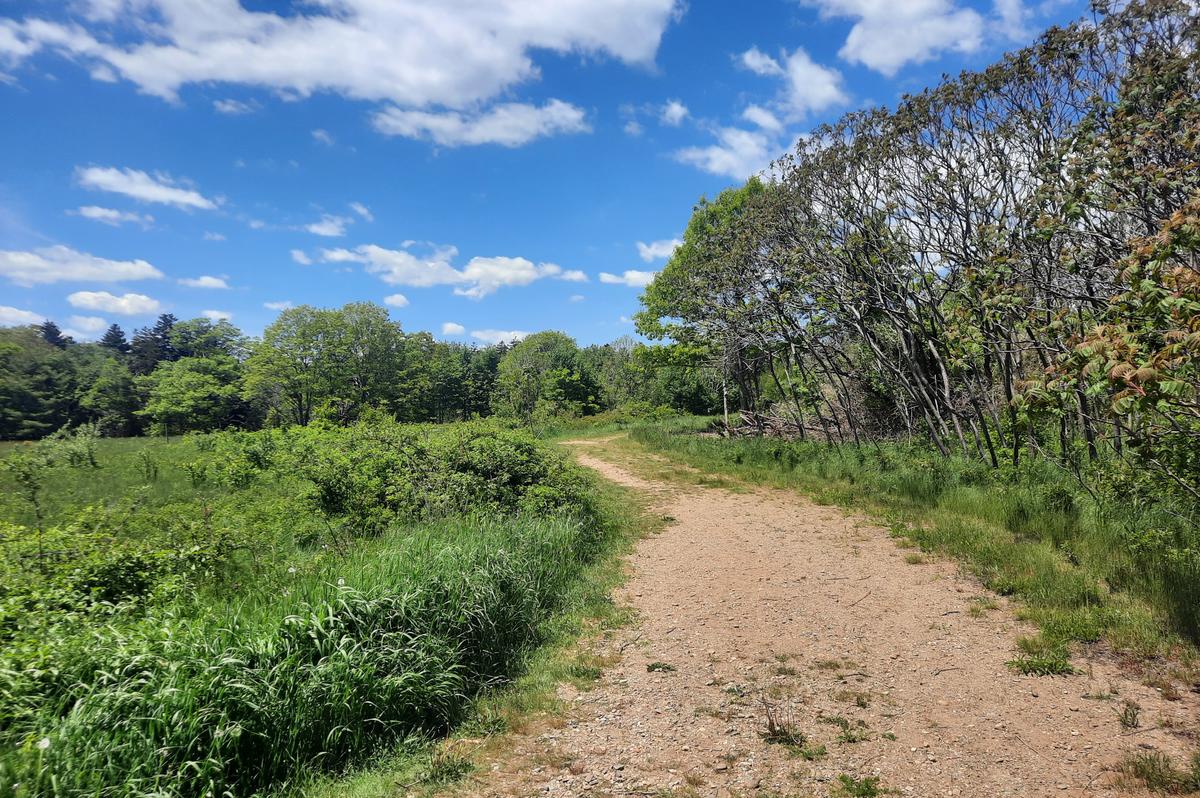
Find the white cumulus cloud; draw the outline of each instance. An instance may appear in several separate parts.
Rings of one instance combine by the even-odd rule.
[[[144,202],[165,204],[187,209],[216,209],[217,203],[195,190],[182,185],[168,175],[162,174],[151,175],[143,171],[130,168],[102,167],[79,167],[76,171],[78,181],[86,188],[121,194]]]
[[[386,305],[397,308],[403,308],[409,306],[409,300],[405,295],[398,293],[387,296],[383,300]]]
[[[959,8],[952,0],[909,0],[905,2],[886,2],[882,0],[806,0],[816,6],[824,17],[850,18],[856,20],[838,55],[848,62],[862,64],[889,77],[895,75],[905,64],[929,61],[948,51],[972,54],[982,46],[985,25],[983,17],[971,8]],[[1014,12],[1010,9],[1007,13],[1009,23],[1013,20]]]
[[[252,113],[257,109],[254,105],[234,99],[218,99],[213,102],[214,109],[220,113],[228,115],[240,115]]]
[[[215,323],[222,320],[231,321],[233,317],[232,312],[211,309],[201,310],[200,315]]]
[[[777,133],[783,129],[783,125],[776,115],[767,109],[757,105],[752,104],[745,109],[742,114],[743,119],[767,131]]]
[[[0,305],[0,326],[23,326],[42,323],[46,319],[42,315],[29,311],[9,306]]]
[[[711,174],[730,177],[736,180],[743,180],[766,169],[774,158],[782,152],[784,145],[774,136],[760,132],[731,127],[724,127],[716,131],[717,142],[711,145],[687,147],[675,151],[674,156],[680,162],[691,165]]]
[[[128,223],[137,224],[147,228],[153,224],[154,216],[127,211],[122,211],[110,208],[91,205],[79,207],[74,213],[84,218],[104,224],[115,227]]]
[[[311,134],[314,140],[327,146],[331,146],[335,144],[335,138],[326,130],[318,128],[311,131]]]
[[[678,126],[689,116],[689,110],[680,100],[673,99],[664,104],[660,112],[660,121],[664,124],[670,126]]]
[[[71,281],[110,282],[161,278],[163,273],[145,260],[120,261],[107,259],[80,252],[63,245],[56,245],[28,251],[10,251],[0,250],[0,275],[21,286]]]
[[[455,322],[444,322],[441,326],[441,331],[443,335],[462,336],[466,331],[464,326]]]
[[[93,316],[71,315],[68,320],[70,327],[85,334],[83,337],[92,337],[107,328],[108,322],[102,317]]]
[[[713,132],[716,140],[711,144],[681,148],[672,153],[675,159],[709,173],[741,181],[765,170],[787,149],[791,141],[785,134],[786,125],[799,122],[812,114],[847,104],[850,99],[842,87],[843,77],[837,70],[816,63],[803,48],[781,52],[778,59],[753,47],[737,56],[738,63],[756,74],[775,79],[781,84],[769,107],[753,104],[746,107],[740,116],[754,128],[730,126],[716,128]]]
[[[760,75],[769,76],[781,76],[785,73],[779,63],[772,57],[762,52],[757,47],[753,47],[739,55],[739,60],[744,67]]]
[[[94,292],[88,291],[79,291],[68,295],[67,300],[72,306],[84,309],[126,315],[139,315],[159,313],[164,308],[160,302],[144,294],[128,293],[118,296],[105,291]]]
[[[293,303],[288,300],[281,300],[279,301],[271,301],[263,303],[263,307],[271,310],[282,311],[293,307]]]
[[[194,278],[182,278],[178,280],[178,283],[187,287],[211,289],[228,289],[229,285],[224,278],[207,275]]]
[[[426,255],[416,255],[409,249],[417,242],[407,242],[403,249],[390,249],[374,245],[362,245],[352,249],[323,249],[320,260],[331,263],[361,262],[367,272],[376,275],[387,284],[414,287],[453,286],[456,294],[474,299],[481,299],[504,287],[528,285],[543,278],[554,278],[577,282],[587,277],[576,270],[566,271],[554,263],[535,263],[522,257],[474,257],[461,270],[452,264],[459,251],[454,246],[436,247]]]
[[[347,227],[353,220],[348,217],[324,214],[320,220],[306,225],[304,229],[313,234],[325,237],[344,237]]]
[[[290,252],[290,256],[293,261],[301,265],[311,265],[313,262],[311,258],[302,250],[298,249],[292,249]]]
[[[374,215],[366,205],[360,202],[351,202],[350,207],[353,211],[366,221],[369,222],[374,222]]]
[[[505,103],[496,105],[481,113],[473,114],[453,110],[437,112],[392,107],[379,112],[373,118],[374,127],[382,133],[416,139],[426,139],[442,146],[451,147],[496,144],[508,147],[518,147],[538,138],[556,134],[586,132],[590,130],[583,110],[571,104],[555,99],[540,107],[524,103]]]
[[[471,337],[492,345],[503,343],[513,343],[522,339],[530,335],[528,331],[512,330],[506,330],[485,329],[471,331]]]
[[[500,257],[476,257],[471,259],[461,273],[468,286],[454,289],[456,294],[478,299],[488,295],[505,286],[523,286],[545,277],[562,276],[562,268],[553,263],[543,263],[535,264],[526,258]]]
[[[666,240],[660,240],[648,243],[637,241],[636,245],[640,258],[645,262],[651,262],[657,259],[669,258],[673,253],[682,243],[681,239],[668,239]]]
[[[994,11],[999,31],[1012,41],[1030,37],[1031,33],[1028,23],[1031,13],[1022,0],[994,0]]]
[[[622,274],[618,275],[605,272],[600,273],[599,278],[601,283],[619,285],[625,285],[629,287],[640,288],[647,286],[654,278],[657,272],[633,270],[626,270]]]
[[[384,101],[407,107],[446,106],[460,109],[486,101],[540,75],[532,53],[543,49],[564,55],[608,56],[629,64],[652,64],[664,30],[676,16],[678,0],[508,0],[501,2],[457,2],[451,6],[426,0],[329,0],[294,4],[279,14],[255,3],[253,9],[236,0],[103,0],[104,13],[82,10],[80,17],[60,22],[30,17],[0,22],[0,58],[14,65],[45,48],[83,63],[97,80],[130,80],[144,93],[174,100],[184,85],[225,84],[259,87],[299,98],[326,91],[359,100]]]
[[[790,53],[784,52],[781,62],[753,47],[742,54],[741,63],[756,74],[784,79],[784,85],[775,105],[790,118],[798,119],[812,112],[817,112],[848,102],[848,98],[842,89],[842,76],[837,70],[816,64],[803,48],[797,48]],[[761,123],[765,118],[761,113],[750,111],[759,118],[751,121],[764,127]]]

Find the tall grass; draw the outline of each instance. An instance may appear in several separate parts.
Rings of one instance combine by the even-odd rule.
[[[438,733],[454,725],[477,691],[512,676],[521,656],[540,641],[542,627],[552,615],[597,543],[588,526],[569,519],[463,519],[390,532],[321,572],[301,577],[274,602],[263,599],[215,609],[200,618],[158,617],[162,625],[133,637],[115,628],[98,630],[93,638],[95,678],[79,680],[59,704],[26,719],[23,746],[0,753],[0,777],[5,785],[20,783],[16,795],[160,794],[189,795],[249,794],[322,769],[336,769],[376,751],[379,746],[414,732]]]
[[[44,492],[47,518],[53,522],[70,516],[81,507],[94,504],[107,504],[130,500],[156,505],[177,501],[195,490],[184,466],[197,458],[196,438],[175,437],[171,438],[144,438],[104,439],[99,442],[99,468],[57,468],[47,474]],[[28,505],[15,499],[13,481],[9,475],[0,471],[0,493],[13,499],[0,499],[0,519],[26,525],[33,524],[33,512]],[[0,442],[0,459],[38,445],[29,442]],[[145,473],[146,467],[154,470],[152,478]],[[210,490],[218,486],[208,485]]]
[[[635,427],[631,436],[642,444],[705,470],[729,473],[754,481],[804,489],[825,501],[868,507],[893,520],[895,529],[926,548],[961,558],[993,591],[1022,598],[1028,616],[1043,627],[1043,640],[1030,657],[1062,658],[1065,642],[1107,639],[1117,646],[1146,654],[1159,653],[1175,645],[1177,635],[1200,641],[1200,535],[1194,519],[1175,506],[1150,502],[1119,504],[1094,493],[1049,461],[1028,458],[1020,468],[996,471],[977,461],[956,457],[944,458],[916,444],[895,443],[859,448],[761,438],[728,439],[697,434],[707,423],[695,419],[667,424]]]
[[[168,568],[148,572],[151,590],[121,595],[116,604],[97,601],[90,581],[77,579],[68,557],[59,557],[51,571],[11,526],[2,553],[16,557],[7,568],[26,577],[17,588],[0,590],[10,609],[33,608],[35,617],[15,617],[0,633],[8,647],[0,659],[0,795],[215,796],[271,792],[363,761],[401,738],[443,733],[461,720],[477,693],[516,676],[529,651],[545,640],[585,569],[605,546],[615,523],[595,499],[590,481],[549,448],[518,432],[484,424],[432,431],[381,424],[350,430],[305,430],[289,441],[267,442],[274,432],[235,436],[216,446],[193,442],[216,481],[182,486],[151,513],[132,512],[149,552],[174,551],[173,533],[160,536],[148,528],[181,507],[206,509],[218,493],[231,507],[245,502],[236,519],[253,525],[257,505],[272,523],[289,512],[305,535],[267,537],[281,547],[276,563],[264,557],[237,571],[237,581]],[[49,531],[106,567],[103,536],[72,521]],[[49,594],[37,585],[39,572],[55,583]]]

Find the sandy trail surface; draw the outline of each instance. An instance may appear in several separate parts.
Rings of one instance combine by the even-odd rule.
[[[461,792],[477,796],[840,796],[838,777],[871,778],[902,796],[1137,796],[1117,786],[1114,768],[1129,751],[1162,750],[1182,762],[1192,744],[1179,729],[1196,727],[1200,704],[1193,692],[1171,702],[1110,658],[1078,656],[1076,677],[1030,677],[1008,669],[1017,638],[1034,630],[1014,619],[1009,607],[947,561],[909,563],[913,550],[900,549],[881,527],[789,492],[754,488],[746,492],[648,481],[602,458],[605,449],[577,444],[579,462],[621,485],[650,494],[653,509],[672,519],[661,533],[642,539],[629,559],[630,577],[616,598],[636,610],[638,622],[590,645],[612,663],[591,690],[560,690],[570,707],[563,724],[514,737],[512,747],[486,764]],[[768,710],[806,738],[804,746],[786,746],[763,739]],[[1139,704],[1140,727],[1123,730],[1116,713],[1125,699]],[[994,598],[999,608],[970,613],[978,597]]]

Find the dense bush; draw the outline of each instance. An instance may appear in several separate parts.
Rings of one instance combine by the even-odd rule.
[[[561,455],[536,442],[529,434],[494,422],[475,422],[439,427],[402,426],[377,420],[345,429],[311,427],[288,434],[282,460],[312,485],[305,495],[327,517],[343,519],[361,533],[374,531],[398,518],[428,518],[476,510],[489,510],[506,513],[564,510],[580,513],[589,510],[586,484]]]

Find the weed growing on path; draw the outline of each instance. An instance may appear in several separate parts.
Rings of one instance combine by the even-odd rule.
[[[1140,727],[1140,706],[1132,700],[1126,699],[1122,704],[1120,708],[1115,710],[1120,725],[1123,730],[1132,730]]]
[[[1169,755],[1156,751],[1130,755],[1122,764],[1121,771],[1124,776],[1125,786],[1143,786],[1152,792],[1167,795],[1189,795],[1200,792],[1200,752],[1193,754],[1189,768],[1178,768]]]
[[[861,779],[855,778],[845,774],[841,774],[836,778],[834,795],[838,798],[875,798],[892,793],[894,791],[881,787],[879,777],[865,777]]]
[[[794,709],[791,705],[776,704],[769,701],[764,696],[761,700],[765,716],[764,728],[759,732],[762,739],[769,743],[783,745],[799,749],[804,747],[807,740],[806,736],[800,729]]]

